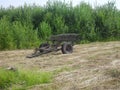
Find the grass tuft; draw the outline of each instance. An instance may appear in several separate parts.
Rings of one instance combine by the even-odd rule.
[[[23,87],[26,87],[38,84],[42,84],[51,82],[52,78],[52,73],[48,72],[38,72],[27,70],[13,71],[7,70],[0,68],[0,90],[3,89],[8,88],[13,85],[18,85],[19,87],[19,85]]]

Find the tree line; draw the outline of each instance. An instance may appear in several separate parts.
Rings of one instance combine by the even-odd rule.
[[[80,35],[80,43],[85,43],[99,41],[103,41],[120,40],[120,10],[116,8],[115,3],[116,2],[108,2],[108,3],[101,6],[96,6],[94,9],[90,4],[83,2],[82,2],[76,6],[73,7],[72,3],[71,2],[67,3],[61,1],[55,0],[57,1],[48,1],[45,6],[38,6],[34,4],[30,6],[26,4],[23,6],[15,8],[16,7],[10,6],[9,8],[5,8],[1,7],[0,10],[0,50],[13,49],[23,49],[35,47],[52,35],[54,35],[66,33],[76,33]]]

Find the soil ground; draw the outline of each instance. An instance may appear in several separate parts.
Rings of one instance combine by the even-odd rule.
[[[61,51],[55,52],[54,52],[37,57],[29,59],[30,58],[26,58],[27,55],[32,53],[34,51],[32,50],[24,50],[4,51],[0,51],[0,67],[6,67],[4,68],[11,66],[11,67],[15,67],[18,69],[27,69],[39,71],[44,70],[42,71],[46,71],[55,72],[56,73],[53,78],[53,80],[52,82],[48,84],[36,85],[29,88],[31,90],[120,90],[120,77],[118,78],[111,77],[110,75],[106,74],[109,70],[115,69],[120,70],[120,41],[117,41],[113,42],[99,42],[87,44],[83,44],[75,45],[74,48],[74,52],[71,54],[62,54]]]

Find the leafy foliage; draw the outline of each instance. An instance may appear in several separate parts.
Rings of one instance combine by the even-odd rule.
[[[23,7],[19,7],[15,8],[11,6],[10,7],[6,9],[1,7],[0,10],[0,50],[10,49],[14,49],[29,48],[36,46],[41,42],[45,40],[49,37],[54,34],[71,33],[76,33],[80,35],[80,39],[82,44],[84,42],[103,41],[116,40],[120,40],[120,17],[120,12],[115,6],[115,2],[107,2],[109,3],[102,5],[104,6],[97,6],[93,9],[90,5],[84,2],[82,2],[78,5],[73,7],[71,2],[67,3],[61,1],[55,0],[56,1],[48,0],[47,4],[45,6],[41,7],[34,4],[31,6],[29,6],[25,4]]]
[[[42,22],[39,26],[39,33],[38,33],[40,38],[44,39],[44,40],[48,38],[48,36],[49,38],[51,34],[52,34],[50,25],[45,22]]]

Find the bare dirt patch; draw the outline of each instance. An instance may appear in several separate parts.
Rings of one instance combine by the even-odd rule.
[[[110,76],[105,74],[105,73],[107,69],[116,68],[120,68],[120,42],[118,41],[114,42],[103,42],[99,43],[83,44],[74,46],[74,52],[71,54],[63,54],[60,52],[54,52],[31,59],[25,57],[29,54],[32,53],[33,50],[25,50],[5,51],[0,51],[0,67],[4,67],[13,66],[19,68],[17,69],[22,69],[41,70],[55,72],[55,71],[58,72],[54,75],[53,80],[50,84],[41,85],[37,85],[29,88],[32,90],[120,90],[120,81],[118,78],[117,80]]]

